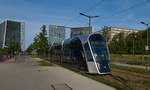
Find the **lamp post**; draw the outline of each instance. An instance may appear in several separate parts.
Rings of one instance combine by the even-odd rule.
[[[133,34],[133,56],[134,54],[134,38],[135,40],[134,32],[132,32]]]
[[[89,32],[91,35],[92,32],[92,28],[90,31],[91,23],[91,19],[94,18],[98,18],[100,16],[91,16],[81,13],[79,14],[86,17],[88,17],[89,21]]]
[[[148,43],[149,45],[148,38],[148,28],[149,28],[148,24],[144,22],[139,22],[142,24],[146,25],[147,27],[147,46],[145,48],[146,50],[150,50],[149,49]]]
[[[132,31],[133,36],[132,34],[133,40],[133,55],[135,55],[135,47],[136,35],[134,31]]]
[[[148,44],[149,44],[148,39],[148,33],[149,25],[148,24],[144,22],[139,22],[142,24],[143,24],[147,26],[147,46],[145,46],[145,50],[147,51],[147,56],[148,54],[149,47]],[[145,61],[146,68],[147,70],[147,66]],[[147,58],[148,60],[148,55]]]

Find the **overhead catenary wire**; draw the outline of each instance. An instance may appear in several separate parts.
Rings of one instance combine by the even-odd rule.
[[[150,2],[150,0],[144,0],[144,1],[137,3],[129,7],[122,10],[116,12],[115,14],[111,15],[111,17],[118,15],[119,15],[128,11],[132,9],[137,8],[146,4]]]
[[[124,9],[118,11],[111,15],[107,16],[106,16],[102,19],[106,19],[104,20],[109,19],[110,19],[114,17],[115,16],[119,16],[121,14],[133,9],[143,6],[148,3],[150,2],[150,0],[144,0],[144,1],[137,3],[131,6]],[[98,22],[93,22],[96,23]],[[98,18],[98,20],[99,20],[99,19]]]
[[[85,13],[89,12],[96,8],[104,2],[106,0],[100,0],[100,1],[94,4],[89,8],[82,13]]]
[[[111,15],[103,17],[103,19],[109,19],[114,17],[115,16],[119,16],[119,15],[128,11],[132,9],[137,8],[143,6],[148,3],[150,2],[150,0],[146,0],[142,1],[131,6],[124,9],[118,11]],[[86,10],[85,10],[84,14],[85,13],[89,12],[93,10],[105,1],[106,0],[102,0],[98,2],[99,3],[94,4],[89,8]],[[76,16],[78,17],[72,17],[74,18],[70,19],[68,23],[71,23],[79,19],[80,15]],[[97,23],[98,21],[94,22],[92,23]],[[99,18],[98,20],[100,20]],[[67,25],[66,23],[65,25]]]
[[[105,0],[100,0],[100,1],[94,4],[86,10],[82,13],[85,13],[90,12],[91,11],[103,3]],[[77,16],[70,19],[64,26],[68,25],[68,23],[69,25],[71,21],[71,23],[79,19],[80,15],[78,14]]]

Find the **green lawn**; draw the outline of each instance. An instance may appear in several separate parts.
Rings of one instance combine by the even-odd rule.
[[[119,66],[114,64],[111,64],[111,68],[114,68],[122,70],[134,72],[144,74],[150,75],[150,70],[142,69],[130,67],[123,66]]]
[[[143,55],[126,55],[114,54],[110,54],[111,61],[112,60],[116,59],[125,60],[142,60],[143,59]],[[144,60],[150,60],[150,56],[148,57],[147,58],[145,55]]]
[[[110,58],[112,62],[119,62],[128,64],[133,65],[140,65],[147,66],[145,65],[150,66],[150,55],[149,57],[144,56],[146,57],[143,57],[143,55],[122,55],[116,54],[112,54],[111,53]],[[147,63],[148,61],[149,63]],[[118,61],[118,60],[119,60],[120,61]]]

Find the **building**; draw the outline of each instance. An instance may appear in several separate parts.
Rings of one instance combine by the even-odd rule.
[[[70,37],[78,36],[79,35],[90,34],[90,31],[94,31],[92,30],[93,28],[91,26],[89,30],[89,27],[74,27],[76,28],[71,28],[71,33]]]
[[[49,28],[49,44],[54,44],[52,43],[63,41],[65,38],[65,27],[64,26],[50,25]]]
[[[126,36],[131,33],[135,32],[135,33],[139,31],[140,30],[130,29],[117,27],[111,27],[113,26],[109,27],[106,27],[106,26],[101,30],[94,33],[99,33],[105,35],[103,34],[107,34],[104,36],[109,38],[108,42],[112,40],[114,36],[122,32],[123,32],[125,36]]]
[[[9,42],[12,41],[16,43],[17,45],[18,43],[21,49],[21,51],[24,51],[25,45],[25,41],[24,43],[25,39],[25,31],[23,30],[25,30],[24,26],[24,22],[22,22],[11,20],[6,20],[1,23],[0,24],[0,46],[1,48],[8,47]]]

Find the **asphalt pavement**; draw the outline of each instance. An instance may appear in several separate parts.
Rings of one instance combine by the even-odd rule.
[[[98,82],[88,78],[80,75],[71,71],[58,66],[46,67],[39,66],[37,61],[38,61],[42,60],[38,58],[32,58],[28,56],[17,56],[15,62],[13,63],[6,63],[0,64],[0,90],[115,90],[115,89],[111,87]]]

